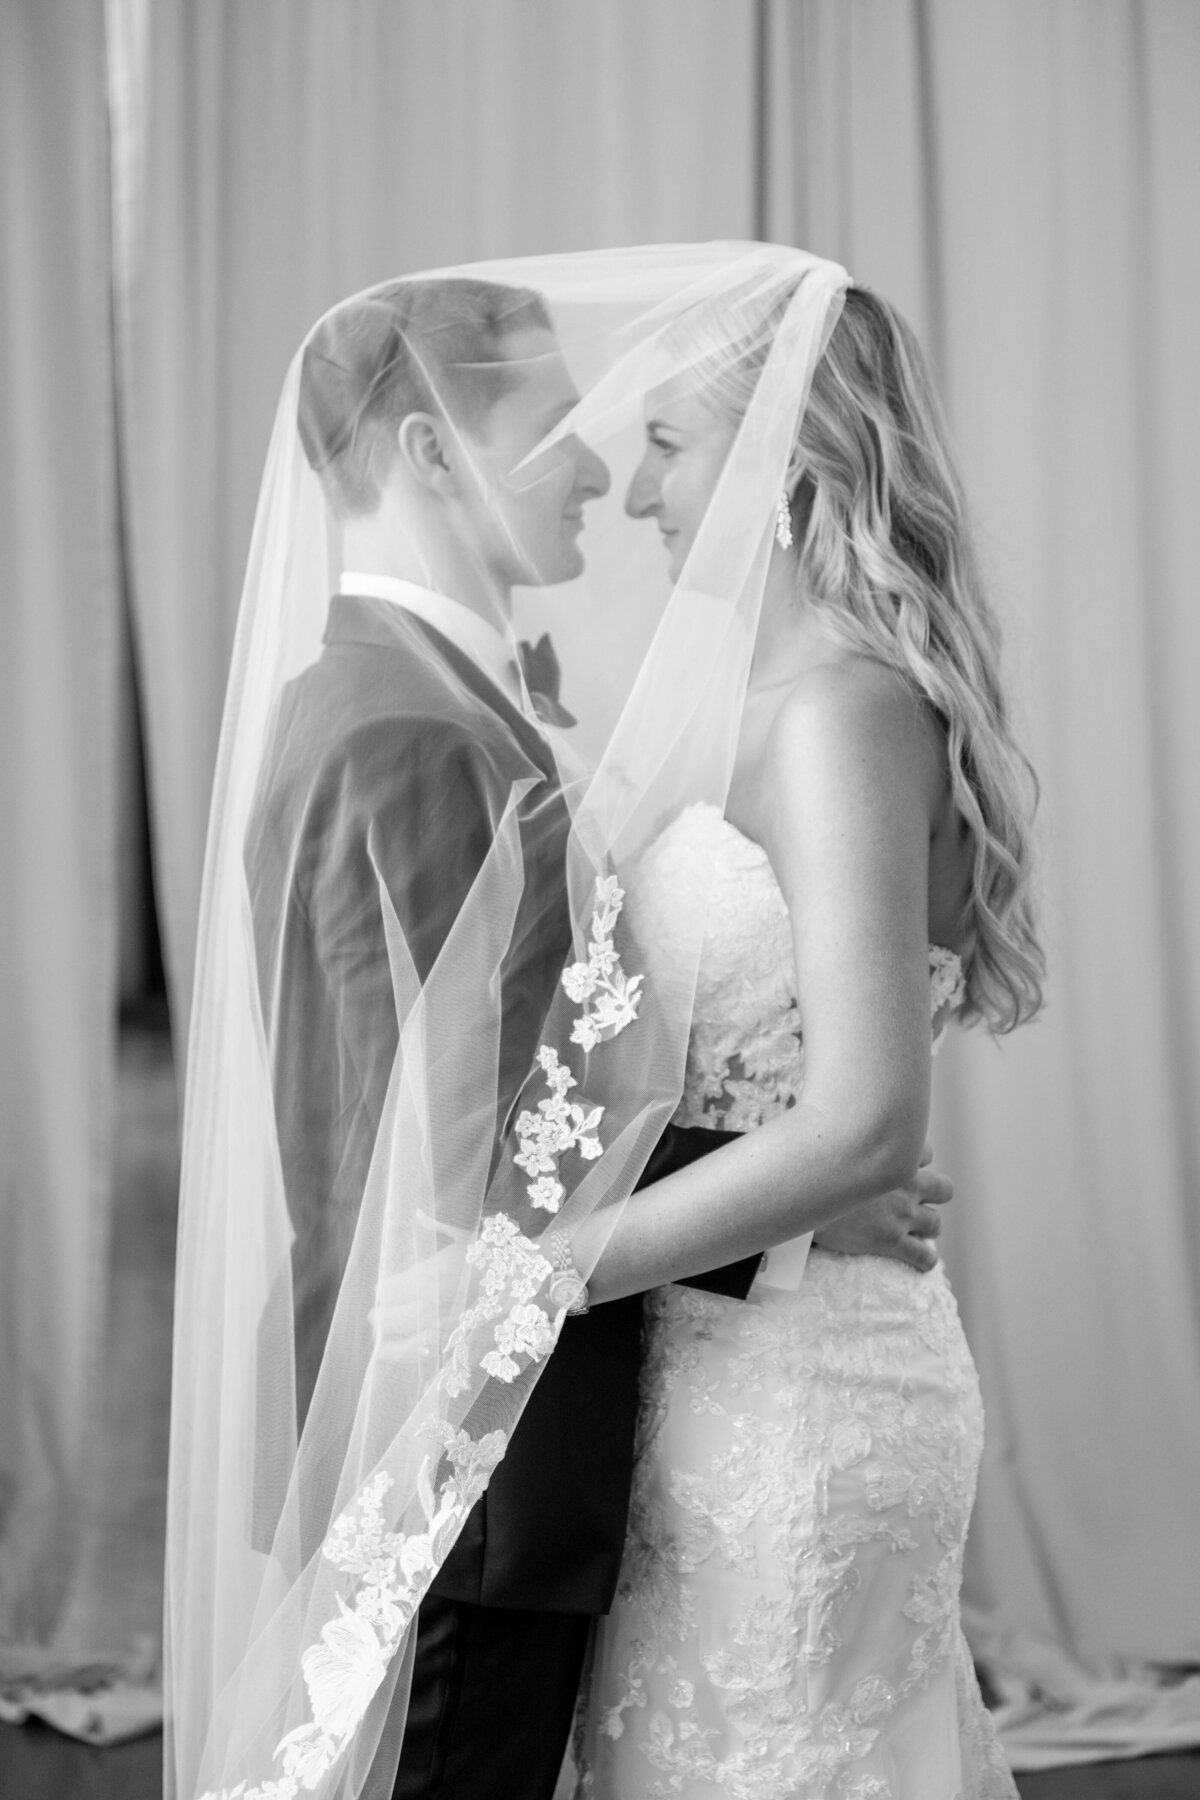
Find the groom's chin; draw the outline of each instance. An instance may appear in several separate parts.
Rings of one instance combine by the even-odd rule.
[[[574,544],[563,550],[540,574],[535,585],[546,587],[553,587],[576,580],[585,570],[585,558],[581,549]]]

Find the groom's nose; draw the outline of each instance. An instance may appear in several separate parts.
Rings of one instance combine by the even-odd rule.
[[[599,455],[580,439],[574,439],[577,472],[575,485],[577,490],[590,499],[602,497],[611,488],[611,473],[608,466]]]

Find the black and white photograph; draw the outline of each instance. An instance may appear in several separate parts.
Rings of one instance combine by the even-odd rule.
[[[0,0],[0,544],[10,551],[0,667],[0,1800],[1197,1800],[1200,1795],[1200,583],[1200,7],[1195,0]]]

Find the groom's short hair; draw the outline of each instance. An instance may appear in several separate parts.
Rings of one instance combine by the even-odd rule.
[[[396,282],[348,302],[321,320],[304,348],[297,420],[307,460],[320,476],[331,505],[339,515],[371,513],[379,503],[381,484],[397,447],[397,426],[414,410],[453,417],[454,423],[475,427],[513,383],[513,365],[505,358],[507,340],[520,331],[553,329],[545,301],[535,291],[477,279],[450,277]]]

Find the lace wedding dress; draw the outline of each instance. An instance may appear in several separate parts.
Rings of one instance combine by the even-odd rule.
[[[672,1285],[649,1296],[638,1457],[624,1565],[614,1609],[602,1626],[577,1752],[581,1795],[596,1800],[681,1796],[693,1800],[1015,1800],[1016,1790],[979,1695],[958,1615],[962,1559],[984,1429],[976,1375],[942,1266],[924,1276],[894,1261],[810,1251],[801,1242],[772,1252],[745,1302]],[[788,1107],[801,1087],[802,1067],[788,912],[765,853],[708,805],[687,808],[653,846],[628,891],[628,915],[652,963],[668,953],[681,916],[707,902],[708,912],[680,1123],[748,1130]],[[933,1014],[954,996],[962,971],[950,951],[930,953]]]

